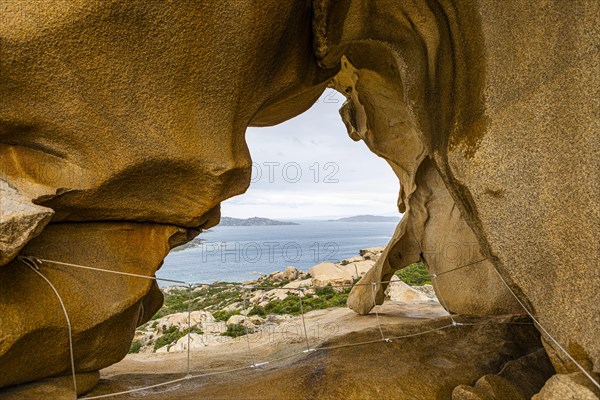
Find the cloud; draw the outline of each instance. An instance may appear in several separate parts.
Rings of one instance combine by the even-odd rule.
[[[276,218],[304,218],[314,216],[346,216],[366,213],[388,215],[397,214],[396,202],[399,188],[399,183],[388,164],[382,159],[371,153],[363,142],[355,142],[349,138],[338,111],[343,101],[343,97],[328,90],[313,107],[298,117],[273,127],[263,128],[248,128],[246,138],[253,161],[253,180],[247,193],[224,202],[221,214],[236,217],[262,216]]]

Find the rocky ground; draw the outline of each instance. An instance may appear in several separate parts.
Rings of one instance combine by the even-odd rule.
[[[131,393],[122,394],[120,398],[145,398],[154,400],[207,398],[214,399],[417,399],[487,400],[491,399],[544,400],[569,399],[594,399],[593,389],[581,374],[557,375],[550,379],[555,372],[544,350],[537,331],[527,316],[472,317],[464,315],[450,316],[437,300],[422,265],[413,265],[394,276],[386,292],[386,301],[369,315],[361,316],[344,306],[351,285],[374,264],[382,248],[360,250],[360,255],[337,263],[320,263],[305,273],[293,267],[241,283],[218,282],[212,285],[197,285],[190,288],[175,286],[164,288],[165,305],[153,319],[138,329],[129,355],[120,362],[101,371],[99,384],[86,396],[97,396],[138,389]],[[71,382],[66,378],[61,385],[53,384],[51,398],[70,398]],[[99,377],[81,374],[78,378],[84,386],[87,378],[90,389]],[[44,384],[36,388],[28,388],[28,394],[48,391]],[[5,392],[6,399],[20,399],[20,392]],[[166,385],[160,384],[172,380],[179,381]],[[187,308],[191,310],[189,326]]]
[[[100,383],[89,395],[93,396],[140,388],[186,377],[189,371],[192,378],[123,395],[122,398],[183,399],[209,398],[214,399],[435,399],[471,400],[492,399],[528,399],[539,391],[554,371],[543,349],[537,332],[527,317],[505,316],[478,318],[458,315],[453,318],[460,324],[452,326],[450,317],[437,300],[421,266],[415,265],[394,278],[386,293],[386,301],[369,315],[361,316],[344,306],[351,285],[373,265],[382,250],[378,248],[361,250],[360,255],[337,263],[321,263],[305,273],[292,267],[263,276],[254,281],[195,286],[190,289],[182,287],[165,288],[165,305],[155,318],[137,331],[132,351],[124,360],[102,371]],[[188,327],[187,313],[180,309],[191,307],[191,333]],[[300,299],[303,306],[304,316],[300,311]],[[411,286],[403,281],[420,285]]]
[[[289,330],[291,325],[296,327],[300,313],[345,306],[351,286],[371,268],[384,248],[360,249],[360,255],[337,263],[325,262],[312,267],[307,273],[291,267],[241,283],[216,282],[211,285],[198,285],[189,287],[173,286],[164,288],[165,304],[152,320],[138,328],[129,353],[170,353],[186,351],[188,346],[194,351],[208,346],[226,343],[246,334],[271,335]],[[438,305],[432,286],[427,284],[411,287],[395,275],[387,291],[389,301],[402,302],[432,302],[434,307]],[[422,283],[427,281],[415,281],[415,275],[407,275],[404,279],[412,283]],[[188,321],[188,307],[190,312]]]
[[[274,335],[255,333],[192,351],[190,361],[191,375],[206,375],[125,395],[120,398],[145,398],[154,400],[207,398],[214,399],[452,399],[460,400],[483,399],[528,399],[540,389],[553,370],[541,346],[538,333],[525,317],[470,318],[456,315],[459,321],[473,324],[452,327],[445,311],[433,302],[402,303],[390,301],[377,308],[385,337],[410,336],[388,342],[381,341],[376,315],[360,316],[344,307],[307,312],[305,321],[310,335],[309,346],[318,350],[305,353],[306,343],[301,331],[302,321],[294,316],[289,322],[290,329]],[[89,395],[99,395],[134,389],[184,377],[187,372],[187,354],[183,352],[133,354],[103,371],[100,383]],[[482,387],[497,397],[480,397]],[[327,327],[318,336],[314,327]],[[250,368],[254,362],[258,367]]]

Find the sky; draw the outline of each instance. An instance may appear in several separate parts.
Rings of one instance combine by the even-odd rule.
[[[304,113],[277,126],[262,128],[248,128],[246,138],[253,162],[252,182],[246,193],[223,202],[221,208],[223,216],[245,218],[256,216],[277,219],[326,219],[365,214],[382,215],[399,215],[396,204],[400,184],[388,164],[370,151],[362,141],[354,142],[347,134],[338,112],[344,101],[344,96],[328,88],[318,101]]]

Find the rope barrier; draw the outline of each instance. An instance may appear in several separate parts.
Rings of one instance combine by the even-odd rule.
[[[494,270],[501,280],[504,285],[521,306],[531,318],[534,322],[556,345],[577,367],[599,390],[600,388],[600,383],[596,381],[588,371],[582,367],[560,343],[548,332],[546,328],[542,326],[539,322],[519,298],[508,284],[504,278],[495,267]]]
[[[21,258],[32,259],[41,264],[44,263],[68,266],[78,268],[122,275],[143,278],[152,280],[176,283],[186,286],[191,284],[189,282],[158,277],[110,270],[92,267],[46,259],[29,256],[25,256]],[[224,287],[228,288],[239,287],[250,290],[260,290],[287,289],[282,287],[251,285],[238,285],[231,283],[226,283],[214,282],[212,283],[199,283],[195,285],[199,287],[205,286],[210,287]],[[437,277],[469,267],[488,259],[487,257],[473,262],[436,274],[428,275],[424,276],[431,279]],[[335,287],[340,288],[351,288],[357,286],[371,286],[373,283],[357,283],[345,284],[311,285],[311,287],[316,289],[321,288]],[[389,280],[376,282],[379,284],[387,284],[392,283],[395,281]],[[300,290],[303,288],[287,288],[290,290]]]
[[[74,391],[77,399],[77,387],[71,323],[65,306],[57,290],[52,284],[39,270],[39,266],[44,263],[60,265],[128,276],[181,284],[187,286],[189,293],[188,309],[187,366],[187,373],[185,377],[147,386],[109,394],[84,397],[80,398],[88,400],[104,398],[137,392],[197,378],[231,373],[247,369],[254,368],[296,357],[308,352],[329,350],[397,340],[423,335],[453,327],[462,326],[495,325],[500,323],[479,323],[457,322],[454,316],[449,312],[449,317],[452,323],[424,331],[388,338],[384,335],[378,311],[374,309],[381,339],[338,345],[311,348],[309,341],[301,296],[298,296],[303,328],[307,349],[300,353],[296,353],[265,362],[257,363],[250,344],[249,331],[245,320],[244,326],[248,347],[248,352],[251,358],[252,364],[248,366],[244,366],[225,370],[193,375],[191,373],[191,330],[192,284],[182,281],[98,268],[28,256],[20,256],[19,259],[27,266],[46,281],[59,301],[67,322],[69,337],[69,348]],[[600,384],[596,381],[538,321],[513,291],[496,268],[493,268],[503,283],[534,322],[585,375],[596,386],[600,388]],[[437,274],[429,275],[443,307],[449,310],[439,287],[438,277],[480,263],[488,258],[484,258]],[[376,307],[376,290],[378,284],[390,283],[394,281],[383,281],[379,282],[329,285],[321,286],[311,286],[311,288],[348,287],[371,285],[373,303]],[[264,288],[260,286],[223,284],[217,282],[212,284],[201,284],[197,286],[220,287],[239,287],[250,290]],[[244,294],[242,307],[245,316],[247,319],[246,294]],[[521,325],[532,325],[532,323],[506,322],[506,324]],[[264,286],[265,289],[278,289],[271,286]],[[306,288],[290,289],[291,290],[302,290]]]
[[[377,324],[381,335],[381,340],[385,342],[389,341],[390,340],[386,339],[382,329],[379,317],[379,314],[377,310],[376,297],[375,289],[377,284],[374,281],[371,286],[372,292],[372,296],[374,307],[373,309],[375,313],[376,317]]]
[[[188,298],[188,307],[187,311],[188,315],[188,321],[187,344],[187,375],[189,376],[191,372],[190,360],[191,356],[191,315],[192,293],[192,286],[190,283],[188,286],[189,297]]]
[[[187,285],[190,283],[183,281],[175,280],[163,278],[158,278],[153,276],[149,276],[138,274],[103,269],[75,264],[57,261],[40,258],[29,256],[20,256],[19,258],[22,260],[33,260],[41,265],[45,262],[55,264],[67,266],[84,269],[97,271],[127,276],[143,278],[153,280],[169,282],[174,283],[178,283],[183,285]]]
[[[248,312],[246,306],[246,296],[244,293],[243,300],[243,313],[244,317],[243,324],[245,331],[246,340],[247,340],[248,353],[250,356],[252,362],[251,367],[256,367],[257,365],[256,360],[253,353],[251,348],[250,341],[249,333],[247,324],[248,322]]]
[[[75,399],[77,398],[78,394],[76,375],[73,346],[72,327],[69,316],[63,301],[60,295],[55,287],[39,270],[36,264],[29,259],[21,258],[21,261],[31,269],[35,273],[38,275],[49,285],[60,304],[62,310],[67,323],[69,348],[71,369]]]
[[[306,326],[303,308],[302,297],[298,296],[299,301],[299,305],[302,321],[304,334],[306,342],[306,348],[305,352],[310,352],[311,350]]]
[[[457,325],[457,324],[444,299],[442,295],[441,296],[441,291],[439,285],[437,281],[437,277],[434,273],[432,280],[432,285],[434,289],[439,296],[440,301],[442,305],[449,313],[449,315],[453,325]]]

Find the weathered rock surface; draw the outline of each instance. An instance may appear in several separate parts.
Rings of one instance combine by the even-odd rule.
[[[313,285],[320,286],[324,286],[328,284],[343,285],[348,285],[353,283],[353,274],[336,263],[328,262],[323,262],[310,268],[308,272],[313,281]]]
[[[218,222],[220,201],[245,191],[250,182],[251,161],[244,137],[246,126],[275,124],[303,112],[316,100],[335,71],[318,68],[313,52],[310,3],[302,1],[287,2],[245,3],[236,0],[210,3],[152,4],[141,1],[85,1],[78,4],[44,1],[3,3],[0,27],[0,178],[16,189],[18,197],[2,195],[2,264],[8,263],[27,242],[38,234],[20,253],[80,264],[152,275],[172,245],[168,239],[177,231],[183,242]],[[77,371],[93,371],[120,360],[127,352],[136,325],[148,318],[161,305],[160,293],[151,281],[98,274],[91,271],[65,271],[42,267],[64,298],[74,323]],[[47,284],[20,263],[14,260],[0,268],[0,371],[0,387],[65,373],[69,370],[64,317]],[[15,201],[20,213],[15,216],[8,213]],[[40,231],[53,211],[52,224]]]
[[[387,288],[385,292],[391,301],[407,302],[422,301],[428,301],[432,299],[426,295],[426,294],[413,288],[400,280],[397,276],[392,276],[391,281]]]
[[[550,378],[539,393],[532,397],[532,400],[596,400],[600,398],[600,390],[591,383],[590,380],[581,373],[573,373],[569,374],[557,374]]]
[[[486,66],[477,85],[479,92],[478,111],[462,114],[467,117],[448,131],[448,149],[437,148],[434,155],[443,178],[488,255],[516,292],[520,294],[545,328],[586,368],[600,373],[600,341],[596,332],[600,322],[600,275],[598,271],[598,222],[600,218],[600,165],[596,161],[600,153],[597,106],[599,82],[598,68],[600,61],[593,37],[599,22],[599,3],[582,1],[571,4],[548,3],[539,6],[482,1],[481,6],[481,32],[485,41],[485,51],[476,53],[465,47],[466,63]],[[579,371],[571,364],[569,372]]]
[[[161,307],[162,295],[154,280],[62,266],[44,262],[39,270],[55,287],[64,303],[72,326],[74,355],[77,372],[83,373],[96,371],[118,361],[127,354],[135,327],[149,319]],[[26,382],[50,376],[70,374],[68,332],[66,320],[58,300],[48,283],[20,261],[15,259],[0,270],[0,370],[0,387]],[[171,247],[188,239],[184,230],[174,226],[134,223],[79,223],[75,225],[65,223],[48,225],[42,233],[27,244],[21,252],[41,258],[152,277]]]
[[[436,291],[439,298],[446,298],[449,311],[484,314],[520,311],[495,274],[496,269],[554,337],[589,370],[600,371],[600,342],[593,333],[600,324],[600,277],[597,273],[597,236],[600,217],[599,153],[597,106],[599,57],[592,38],[598,24],[599,3],[582,1],[565,6],[558,3],[483,2],[476,3],[441,1],[435,4],[379,2],[376,13],[361,2],[331,3],[320,9],[317,51],[324,66],[331,66],[341,61],[342,68],[333,85],[349,98],[341,112],[351,138],[364,140],[371,150],[387,160],[401,180],[400,208],[407,211],[384,255],[362,281],[366,283],[389,279],[394,270],[423,258],[438,277]],[[349,302],[359,313],[367,313],[373,304],[363,287],[357,287]],[[344,24],[327,23],[334,16],[343,20]],[[383,301],[383,284],[375,301]],[[456,248],[456,257],[444,253]],[[441,273],[470,265],[447,274]],[[578,370],[571,364],[568,371]]]
[[[530,399],[543,387],[545,383],[555,372],[543,348],[540,348],[515,360],[508,361],[499,373],[495,374],[489,374],[482,377],[472,386],[466,385],[460,385],[455,388],[452,393],[452,400],[526,400]]]
[[[220,201],[244,191],[250,182],[251,161],[243,136],[247,126],[273,125],[307,110],[329,82],[349,99],[340,112],[352,139],[361,141],[389,163],[401,182],[398,207],[405,214],[389,244],[360,282],[387,281],[396,270],[423,258],[435,276],[435,290],[450,312],[484,315],[523,312],[499,279],[500,275],[552,335],[588,370],[600,373],[600,342],[594,333],[600,325],[600,276],[597,272],[599,207],[598,68],[597,30],[600,3],[594,1],[548,2],[362,1],[164,2],[120,1],[61,3],[49,1],[5,2],[0,27],[0,178],[16,190],[3,189],[3,203],[19,213],[2,217],[0,288],[0,370],[0,387],[61,374],[68,370],[64,321],[57,303],[44,281],[13,258],[16,252],[152,275],[173,243],[180,244],[218,221]],[[126,351],[136,325],[157,308],[161,299],[152,283],[116,276],[99,278],[97,273],[43,267],[73,313],[76,348],[76,361],[79,372],[94,371],[119,359]],[[369,285],[355,287],[348,304],[362,315],[383,301],[386,284],[377,286],[375,302]],[[554,366],[561,372],[578,371],[553,344],[546,346]],[[550,382],[547,392],[560,388],[561,376]],[[338,274],[342,282],[353,281],[350,271]],[[318,393],[312,377],[307,393]],[[356,388],[355,396],[371,394]]]
[[[390,343],[379,342],[360,346],[353,346],[307,353],[287,362],[273,362],[258,369],[253,368],[223,375],[182,382],[175,393],[170,388],[162,393],[146,392],[145,397],[152,400],[177,398],[183,400],[200,398],[221,399],[329,399],[412,399],[417,400],[450,399],[453,388],[461,384],[475,382],[480,376],[498,373],[504,364],[540,348],[539,335],[532,325],[511,325],[510,322],[524,322],[520,319],[496,317],[468,319],[482,325],[462,326],[440,330],[429,334],[394,340]],[[101,394],[161,382],[179,375],[166,375],[142,373],[120,375],[113,375],[99,384],[92,394]],[[383,330],[391,336],[399,336],[433,329],[449,321],[445,319],[408,321],[383,324]],[[379,335],[378,328],[354,330],[326,342],[323,346],[336,346],[368,341]],[[260,359],[265,361],[277,358],[280,354],[271,354],[273,347],[271,342]],[[198,368],[204,368],[205,360],[199,355],[196,360]],[[179,370],[182,359],[176,359],[170,368]],[[244,349],[246,343],[243,339],[239,344]],[[233,366],[243,365],[243,359]],[[253,347],[258,345],[251,341]]]
[[[40,233],[50,220],[54,212],[49,208],[36,205],[13,188],[4,180],[0,178],[0,266],[4,265],[14,258],[25,244],[31,239]]]
[[[71,375],[44,379],[36,382],[18,386],[5,390],[0,389],[0,397],[4,400],[48,399],[57,400],[72,400],[74,396],[73,389],[73,379]],[[100,375],[97,371],[93,372],[81,373],[76,375],[77,391],[78,395],[84,394],[90,391],[99,381]]]
[[[217,216],[208,213],[223,200],[245,191],[250,181],[251,164],[243,133],[250,123],[269,124],[287,119],[307,109],[319,96],[332,73],[318,68],[312,50],[310,4],[302,1],[287,2],[241,3],[237,0],[214,3],[153,4],[142,2],[124,4],[116,0],[59,5],[47,0],[23,3],[9,1],[3,9],[3,23],[0,29],[2,70],[0,78],[2,131],[2,176],[28,197],[56,211],[54,221],[127,220],[173,224],[194,228]]]

